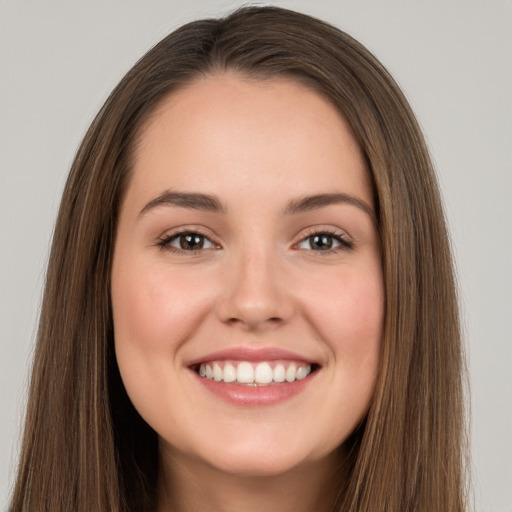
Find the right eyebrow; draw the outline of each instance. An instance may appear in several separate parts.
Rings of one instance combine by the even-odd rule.
[[[373,209],[364,201],[355,196],[344,193],[325,193],[310,196],[306,196],[293,201],[288,204],[284,211],[285,214],[295,214],[319,209],[336,204],[346,204],[354,206],[369,215],[372,220],[376,221],[376,215]]]
[[[174,192],[170,190],[166,190],[161,194],[147,203],[139,213],[139,217],[144,214],[153,209],[162,206],[170,206],[193,209],[221,213],[226,213],[226,208],[217,197],[210,195],[198,193]]]

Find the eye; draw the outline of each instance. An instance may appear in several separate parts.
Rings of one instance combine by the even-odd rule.
[[[347,249],[352,249],[353,245],[351,241],[347,240],[343,235],[324,231],[325,232],[320,232],[314,233],[300,241],[297,247],[301,249],[316,251],[321,252],[326,252]]]
[[[182,232],[166,237],[159,241],[158,245],[164,249],[183,251],[198,251],[204,249],[211,249],[217,246],[206,236],[195,232]]]

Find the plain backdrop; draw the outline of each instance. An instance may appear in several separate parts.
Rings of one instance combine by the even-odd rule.
[[[510,0],[401,0],[284,0],[271,3],[306,12],[331,22],[359,39],[385,64],[403,88],[424,129],[437,168],[453,240],[460,286],[472,394],[471,435],[475,510],[481,511],[512,512],[512,27],[512,4]],[[146,50],[179,25],[196,18],[224,14],[243,3],[238,1],[202,0],[88,0],[0,0],[0,510],[6,506],[13,478],[26,393],[26,386],[50,237],[64,181],[76,149],[89,123],[115,84]]]

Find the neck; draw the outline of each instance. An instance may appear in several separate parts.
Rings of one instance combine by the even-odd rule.
[[[308,463],[301,467],[297,467],[283,474],[267,476],[243,476],[226,473],[200,462],[188,459],[170,460],[163,453],[158,488],[158,512],[187,512],[199,510],[214,510],[218,512],[232,512],[242,510],[246,512],[274,511],[285,512],[332,512],[336,502],[338,489],[332,482],[340,482],[344,472],[339,469],[340,455],[337,453],[329,455],[329,460]]]

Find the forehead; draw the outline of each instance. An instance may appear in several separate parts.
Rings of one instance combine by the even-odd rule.
[[[205,189],[213,193],[227,192],[229,188],[250,184],[256,190],[259,186],[262,192],[269,183],[292,194],[331,192],[338,182],[343,192],[356,193],[371,205],[372,201],[369,182],[361,152],[346,121],[329,101],[309,87],[288,79],[278,78],[262,80],[244,77],[233,72],[198,79],[165,98],[142,127],[135,153],[131,187],[137,187],[141,193],[150,194],[172,187]]]

